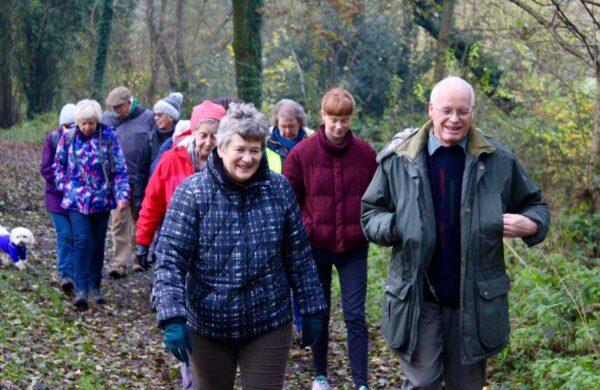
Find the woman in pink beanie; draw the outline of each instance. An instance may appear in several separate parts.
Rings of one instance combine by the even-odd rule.
[[[177,146],[164,153],[149,181],[140,213],[136,226],[136,253],[141,264],[147,267],[148,248],[166,212],[170,200],[178,185],[191,175],[204,169],[209,155],[215,144],[215,136],[220,120],[226,113],[223,107],[207,100],[194,107],[190,123],[190,127],[193,140],[186,145]]]

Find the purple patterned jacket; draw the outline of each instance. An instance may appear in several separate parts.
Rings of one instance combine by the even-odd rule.
[[[130,196],[127,168],[114,128],[98,123],[98,127],[91,136],[86,137],[77,126],[74,136],[70,145],[65,145],[66,137],[64,132],[57,147],[53,166],[57,190],[63,194],[63,199],[61,205],[64,209],[77,211],[85,215],[97,212],[108,211],[116,207],[116,200],[129,200]],[[105,179],[101,164],[105,165],[109,180],[108,184]],[[102,131],[102,145],[99,145],[99,137]],[[101,146],[102,159],[99,154]]]

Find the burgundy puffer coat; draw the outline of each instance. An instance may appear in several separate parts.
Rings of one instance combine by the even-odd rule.
[[[307,138],[293,149],[285,160],[283,174],[289,179],[301,208],[302,217],[313,248],[339,253],[366,246],[367,242],[360,227],[361,199],[369,184],[377,167],[375,150],[363,140],[355,136],[349,131],[341,144],[333,143],[326,138],[323,125],[315,136]]]

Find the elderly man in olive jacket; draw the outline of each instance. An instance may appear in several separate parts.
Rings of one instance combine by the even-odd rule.
[[[504,349],[509,339],[508,294],[510,282],[505,268],[502,237],[520,237],[529,245],[537,244],[545,238],[549,225],[548,205],[542,201],[540,190],[527,175],[509,150],[473,126],[475,97],[472,86],[459,77],[449,77],[439,82],[432,91],[429,106],[430,121],[419,129],[409,129],[397,136],[378,156],[379,167],[362,200],[361,224],[366,237],[376,244],[393,246],[391,264],[385,292],[382,329],[385,339],[400,356],[405,380],[403,389],[440,389],[443,380],[446,389],[481,389],[485,381],[486,358]]]

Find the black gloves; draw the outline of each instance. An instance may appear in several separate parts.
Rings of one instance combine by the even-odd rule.
[[[148,261],[149,248],[145,245],[138,244],[137,246],[136,244],[136,256],[140,266],[145,269],[149,269],[150,268],[150,264]]]

